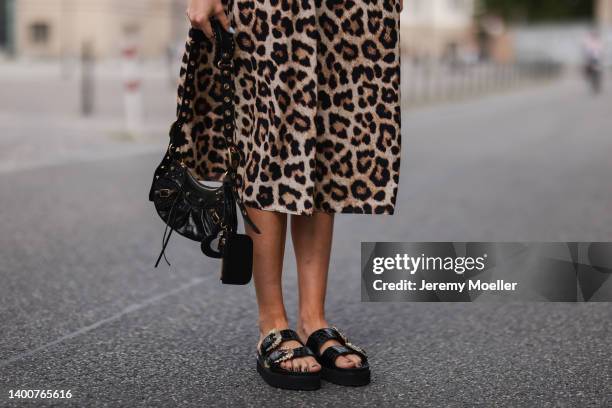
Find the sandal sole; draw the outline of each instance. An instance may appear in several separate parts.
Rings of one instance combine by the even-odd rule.
[[[355,387],[368,385],[371,380],[371,374],[369,369],[357,370],[339,370],[322,367],[321,374],[321,378],[332,383],[343,386],[351,386]]]
[[[321,385],[321,379],[319,375],[311,374],[282,374],[274,372],[262,366],[258,360],[257,365],[257,371],[267,384],[273,387],[290,390],[309,391],[314,391],[320,389]]]

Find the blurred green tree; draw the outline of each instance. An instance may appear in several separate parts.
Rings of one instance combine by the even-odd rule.
[[[592,18],[594,14],[595,0],[487,0],[482,0],[482,4],[484,11],[498,14],[508,20],[515,21],[524,21],[531,22],[581,20]]]

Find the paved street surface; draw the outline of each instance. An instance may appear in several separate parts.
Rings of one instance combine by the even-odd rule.
[[[203,257],[196,246],[174,237],[168,252],[173,267],[152,268],[161,243],[162,226],[146,199],[151,175],[161,153],[126,142],[107,151],[124,151],[122,156],[57,156],[53,163],[33,160],[27,168],[6,168],[0,175],[1,206],[0,211],[0,406],[192,406],[196,407],[285,406],[403,406],[612,407],[611,304],[364,304],[360,302],[359,256],[360,241],[458,240],[515,241],[612,240],[612,92],[598,99],[587,94],[579,82],[573,81],[527,89],[479,100],[406,112],[403,117],[404,154],[398,212],[395,217],[338,216],[328,302],[329,318],[369,351],[374,372],[371,386],[351,390],[328,384],[316,393],[286,392],[267,387],[255,372],[254,349],[257,333],[253,287],[223,287],[218,281],[219,264]],[[62,402],[8,400],[8,389],[71,389],[74,399]],[[295,316],[295,270],[289,245],[286,264],[286,299],[291,316]],[[8,130],[21,128],[7,120],[0,123],[3,139]]]

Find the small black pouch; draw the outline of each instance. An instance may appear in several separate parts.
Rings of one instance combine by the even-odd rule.
[[[240,285],[245,285],[250,282],[252,275],[253,244],[252,240],[248,235],[238,234],[233,234],[226,241],[223,252],[221,275],[221,280],[223,284]]]

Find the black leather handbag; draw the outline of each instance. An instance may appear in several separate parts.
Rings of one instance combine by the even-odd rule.
[[[187,238],[200,242],[202,252],[209,257],[222,259],[221,281],[226,284],[247,284],[251,280],[252,268],[253,245],[250,236],[237,233],[238,225],[236,207],[238,207],[245,221],[257,234],[261,233],[249,217],[236,189],[236,174],[240,155],[234,143],[234,102],[233,64],[234,42],[233,35],[225,30],[216,20],[212,20],[212,25],[215,35],[215,65],[219,68],[223,103],[223,131],[227,154],[226,163],[227,169],[222,178],[222,185],[214,187],[202,184],[182,161],[180,153],[175,147],[183,125],[190,114],[195,93],[195,78],[198,65],[202,42],[206,40],[202,31],[192,28],[189,33],[191,44],[188,56],[185,81],[176,120],[172,125],[170,131],[170,141],[165,156],[155,171],[148,199],[153,202],[157,212],[166,225],[162,242],[162,249],[154,267],[157,267],[165,253],[170,237],[174,231]]]

